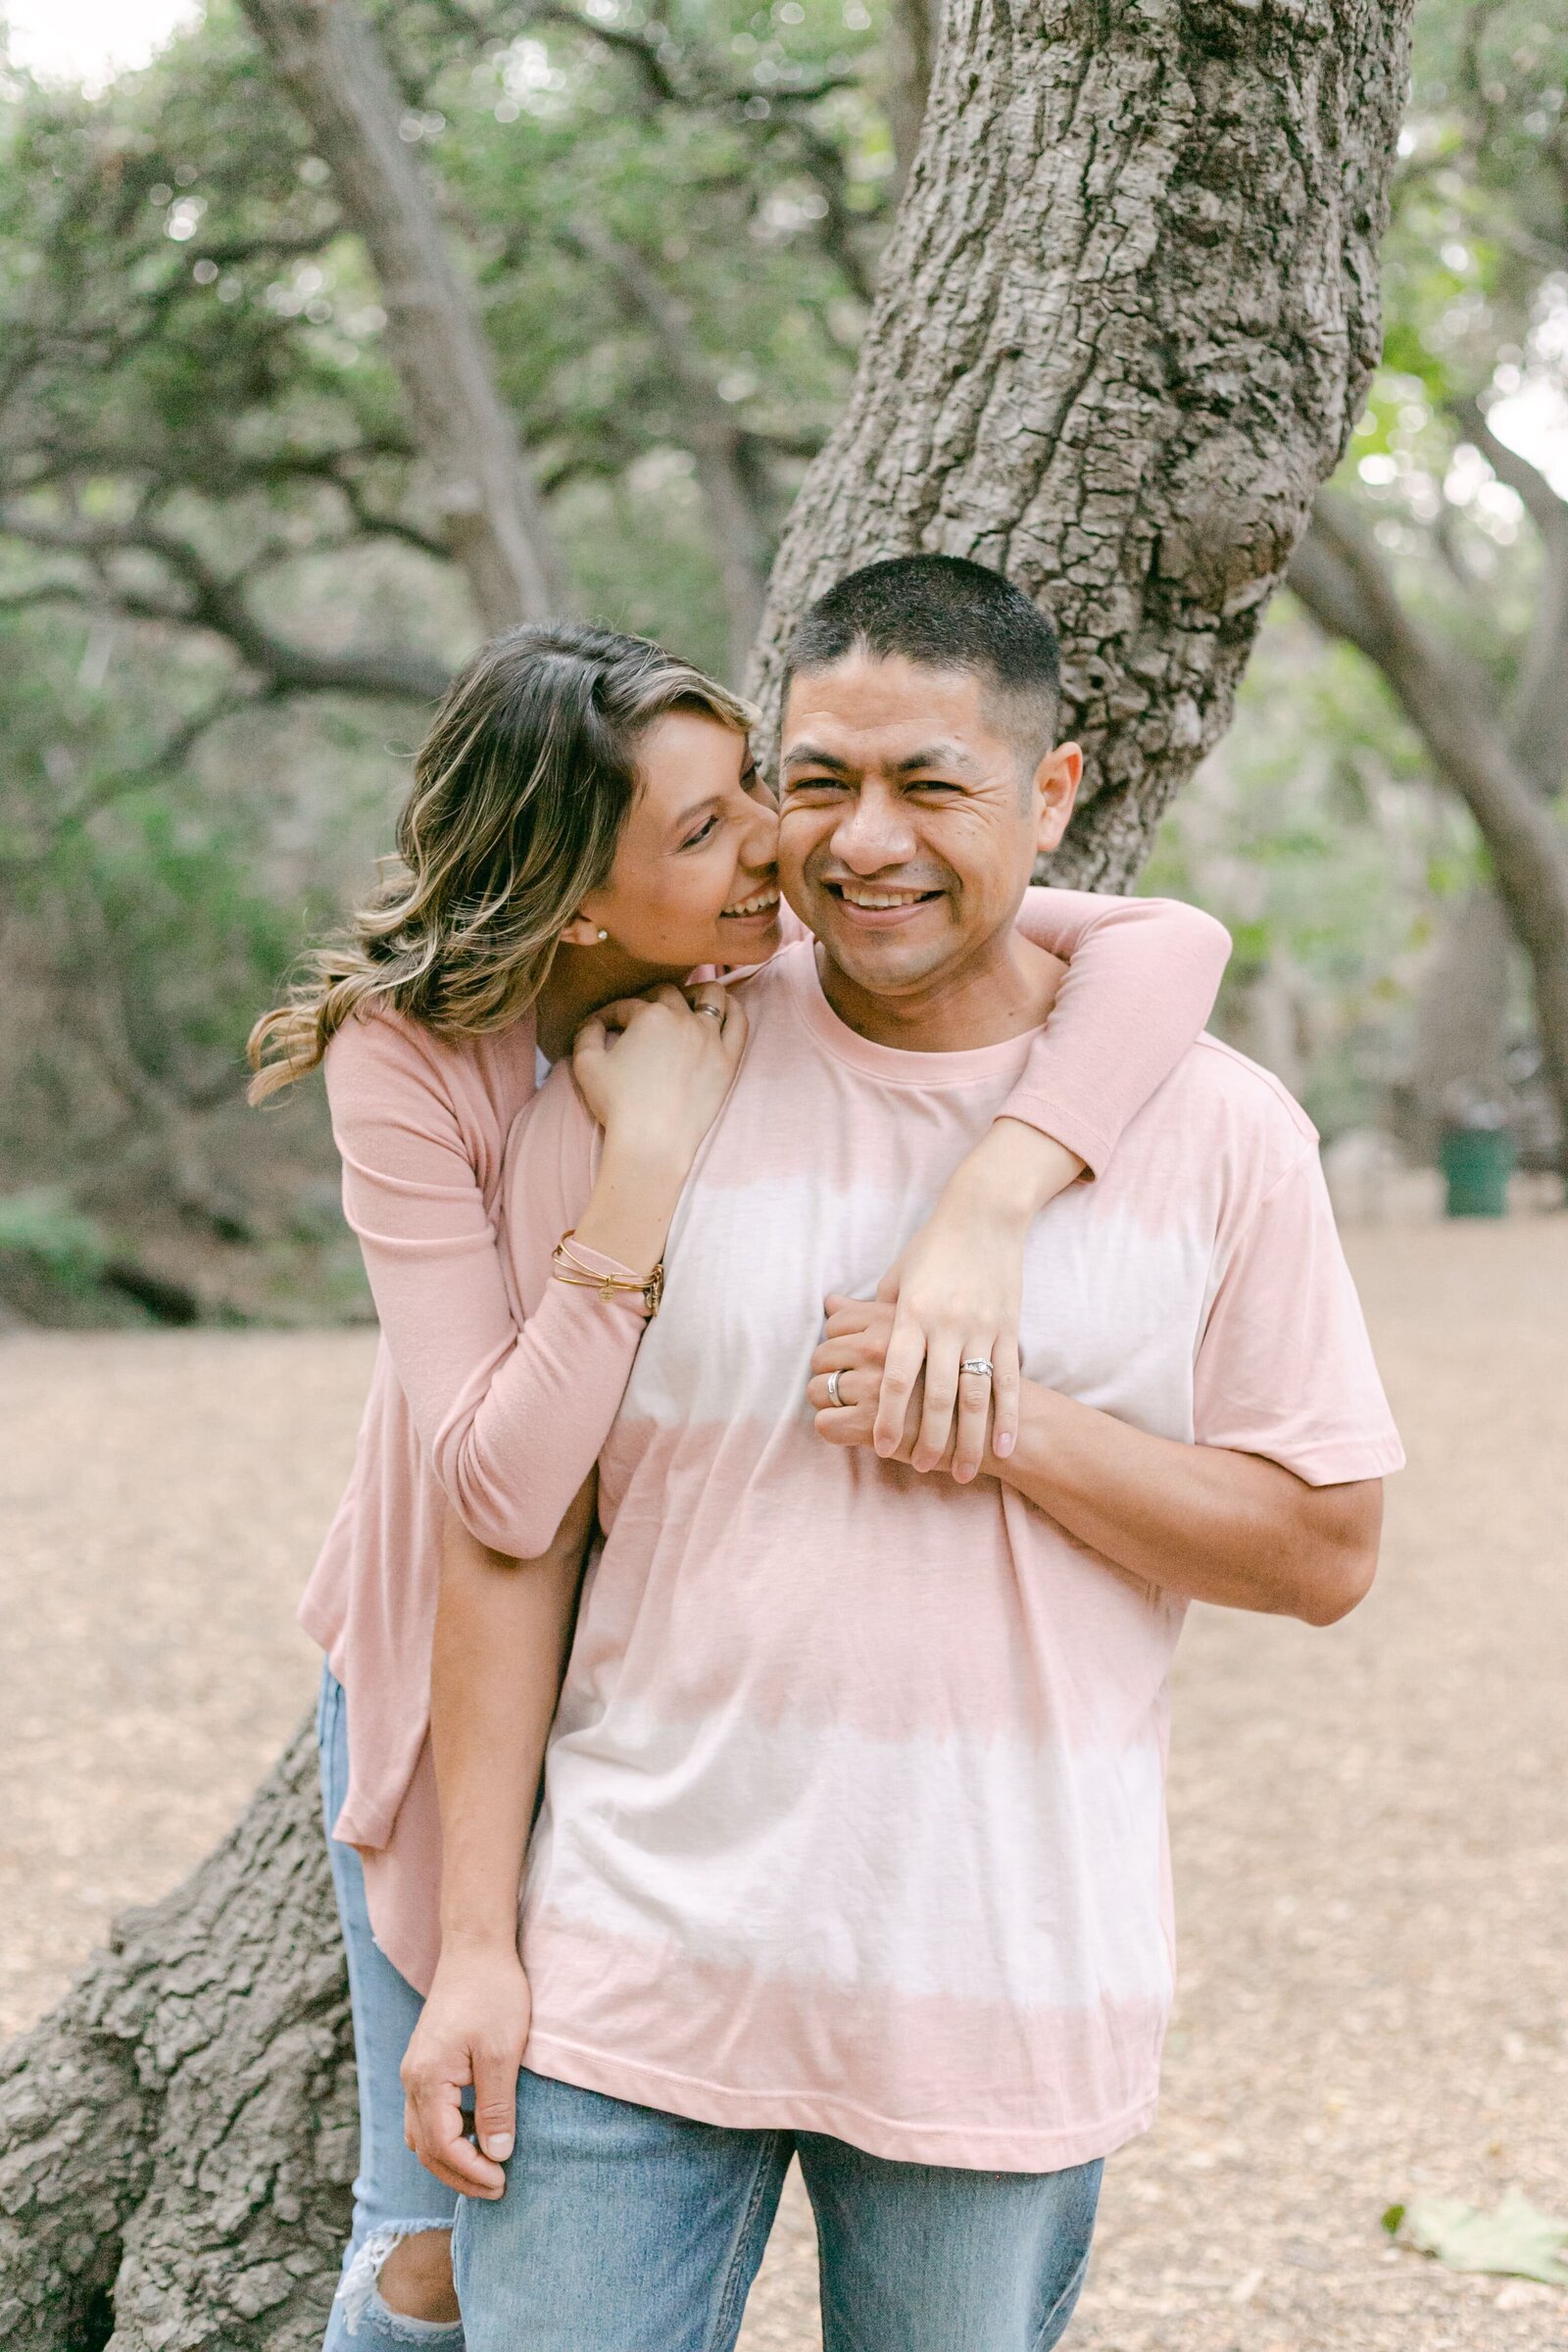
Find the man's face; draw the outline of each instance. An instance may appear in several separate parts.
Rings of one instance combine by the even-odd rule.
[[[847,977],[874,996],[918,996],[970,964],[1010,929],[1037,856],[1060,843],[1082,771],[1077,746],[1058,746],[1034,763],[988,708],[985,683],[973,675],[857,653],[828,668],[800,674],[792,682],[782,725],[779,866],[783,894]]]

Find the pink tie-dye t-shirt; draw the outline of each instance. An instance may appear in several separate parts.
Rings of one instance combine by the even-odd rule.
[[[975,1052],[916,1055],[868,1043],[834,1017],[805,944],[744,982],[752,1034],[732,1096],[705,1145],[669,1235],[665,1302],[643,1340],[601,1466],[602,1544],[589,1572],[526,1882],[523,1950],[535,2000],[527,2064],[569,2082],[719,2125],[821,2131],[887,2158],[1040,2172],[1102,2156],[1151,2122],[1174,1962],[1163,1795],[1167,1673],[1185,1606],[1117,1570],[993,1479],[962,1488],[819,1440],[805,1393],[827,1288],[870,1293],[1018,1078],[1030,1038]],[[1401,1459],[1332,1221],[1309,1123],[1270,1076],[1204,1038],[1133,1121],[1097,1184],[1072,1188],[1038,1218],[1028,1248],[1021,1331],[1026,1375],[1162,1436],[1264,1453],[1315,1484],[1375,1478]],[[591,1190],[596,1134],[562,1070],[514,1127],[503,1193],[518,1294],[531,1310],[548,1279],[549,1252]]]

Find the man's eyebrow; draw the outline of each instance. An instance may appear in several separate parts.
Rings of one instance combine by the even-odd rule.
[[[795,745],[785,756],[784,764],[788,769],[802,764],[826,768],[838,774],[850,773],[848,763],[822,749],[809,744]]]
[[[891,764],[887,772],[896,775],[905,775],[935,766],[972,770],[974,763],[970,756],[960,745],[945,742],[939,742]]]
[[[890,764],[886,773],[900,776],[934,767],[946,767],[971,771],[975,764],[970,755],[959,745],[939,741]],[[819,748],[807,743],[793,747],[784,758],[785,768],[807,765],[825,768],[840,775],[851,773],[850,763]]]

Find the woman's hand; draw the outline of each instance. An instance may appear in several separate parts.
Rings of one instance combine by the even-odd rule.
[[[576,1244],[643,1276],[661,1259],[675,1209],[695,1157],[734,1080],[748,1032],[742,1004],[715,983],[696,988],[691,1004],[673,985],[606,1006],[583,1026],[573,1046],[572,1072],[585,1104],[605,1129],[604,1146],[592,1195],[574,1229]]]
[[[897,1323],[892,1302],[828,1298],[825,1335],[812,1356],[807,1395],[815,1414],[816,1432],[832,1445],[869,1446],[880,1421],[880,1401],[886,1397],[885,1370]],[[916,1449],[921,1434],[923,1400],[917,1384],[889,1458],[917,1467]],[[951,1433],[938,1460],[928,1466],[955,1474],[956,1436]],[[837,1405],[828,1392],[829,1376],[837,1374]]]
[[[572,1046],[572,1073],[581,1097],[611,1143],[652,1159],[677,1164],[683,1177],[730,1090],[745,1046],[748,1020],[740,1001],[712,982],[694,989],[690,999],[668,983],[643,998],[621,1000],[602,1008],[581,1027]]]
[[[498,1945],[444,1947],[433,1984],[400,2070],[406,2096],[405,2127],[407,2144],[437,2179],[459,2193],[495,2201],[505,2192],[504,2161],[512,2155],[514,2137],[516,2083],[530,2025],[531,1993],[514,1946]],[[472,2086],[476,2142],[468,2137],[460,2095]]]
[[[953,1474],[961,1484],[978,1474],[989,1441],[997,1459],[1005,1459],[1016,1444],[1020,1370],[1018,1337],[1025,1245],[1034,1216],[1082,1173],[1083,1162],[1053,1139],[1010,1118],[999,1118],[952,1177],[932,1214],[878,1285],[877,1299],[895,1308],[871,1440],[884,1458],[898,1458],[908,1414],[924,1371],[918,1431],[909,1459],[917,1470],[930,1471],[951,1457]],[[990,1361],[993,1375],[959,1372],[965,1360]]]

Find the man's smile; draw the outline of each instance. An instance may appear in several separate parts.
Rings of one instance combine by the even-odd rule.
[[[941,888],[916,888],[870,884],[841,878],[825,881],[822,886],[857,926],[893,927],[921,907],[931,904],[945,895]]]

